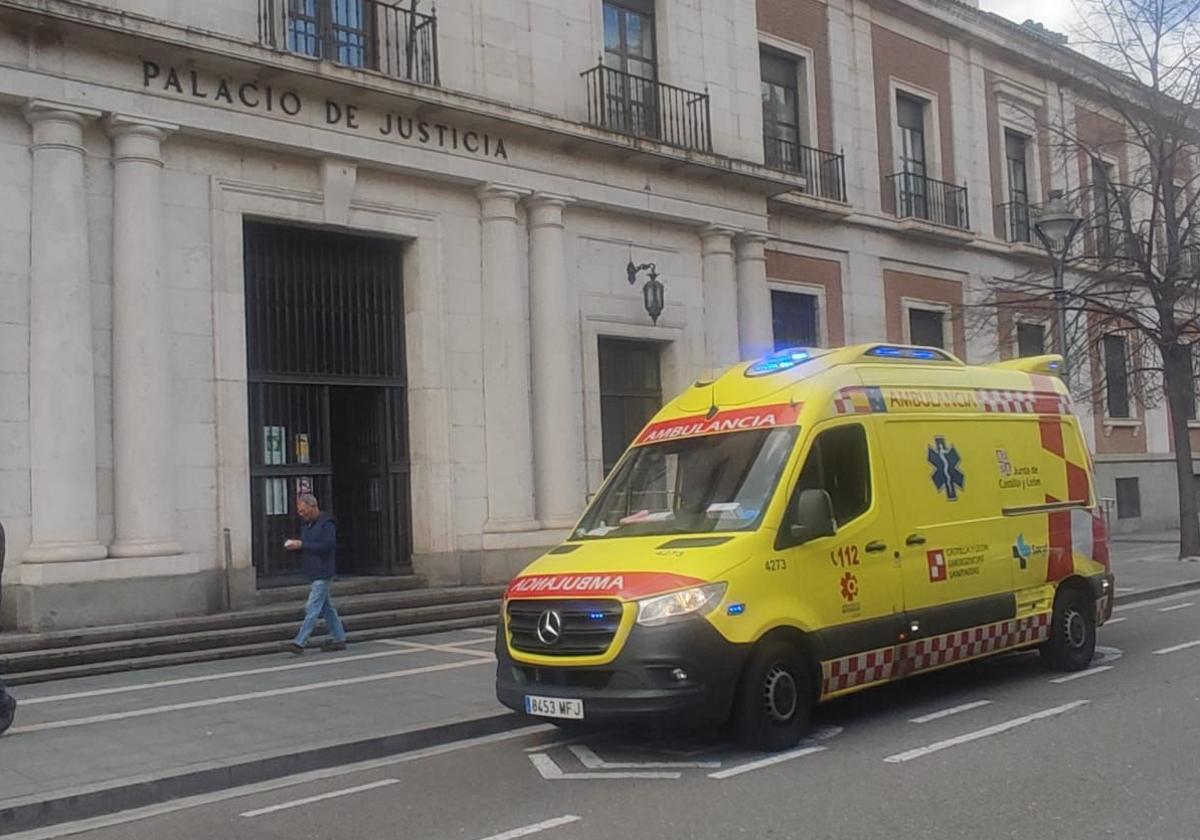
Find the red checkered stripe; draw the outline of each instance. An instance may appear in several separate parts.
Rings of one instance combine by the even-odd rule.
[[[1019,619],[1014,619],[954,632],[827,661],[822,663],[823,678],[822,695],[828,695],[915,672],[926,670],[1008,649],[1043,642],[1049,637],[1050,614],[1046,613]]]
[[[1069,396],[1055,392],[1029,391],[990,389],[976,389],[976,398],[980,409],[986,413],[1043,414],[1071,414],[1071,404]]]

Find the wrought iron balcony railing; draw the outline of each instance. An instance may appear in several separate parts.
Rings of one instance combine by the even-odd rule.
[[[803,192],[838,202],[846,202],[845,164],[843,155],[800,144],[764,133],[765,164],[770,168],[799,174],[805,178],[806,184]]]
[[[440,84],[436,14],[417,11],[417,0],[413,0],[407,9],[398,3],[379,0],[259,0],[259,42],[273,49],[328,60],[350,67],[373,70],[391,77],[432,85]]]
[[[1037,238],[1032,226],[1035,220],[1036,207],[1026,202],[1009,202],[998,205],[1004,220],[1006,242],[1014,243],[1028,243],[1037,244]]]
[[[915,218],[939,225],[966,230],[970,228],[967,188],[910,172],[901,172],[887,176],[894,199],[894,212],[898,218]]]
[[[712,152],[712,140],[709,96],[611,68],[601,64],[582,73],[586,88],[589,122],[595,126],[633,136],[649,138],[678,148]]]

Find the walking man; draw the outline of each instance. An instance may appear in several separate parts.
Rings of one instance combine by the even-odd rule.
[[[330,586],[336,571],[336,524],[330,515],[321,511],[316,498],[310,494],[303,494],[296,501],[297,512],[303,521],[300,539],[289,539],[284,543],[287,550],[302,552],[302,569],[310,584],[310,591],[306,606],[305,618],[296,637],[286,648],[295,655],[303,655],[308,640],[320,619],[324,619],[330,638],[320,649],[327,651],[345,650],[345,630],[331,599]]]
[[[3,681],[0,679],[0,735],[12,725],[18,702],[7,693]],[[2,575],[6,548],[5,530],[0,522],[0,575]]]

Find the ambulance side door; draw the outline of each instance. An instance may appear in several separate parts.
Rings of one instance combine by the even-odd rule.
[[[779,533],[780,557],[793,568],[791,578],[803,590],[800,594],[817,624],[815,635],[821,642],[823,660],[895,644],[902,606],[899,570],[892,557],[895,546],[894,522],[886,499],[886,485],[881,468],[882,457],[875,434],[869,423],[851,419],[830,421],[817,427],[789,497],[789,504]],[[835,534],[787,546],[800,492],[816,488],[829,494],[837,527]]]

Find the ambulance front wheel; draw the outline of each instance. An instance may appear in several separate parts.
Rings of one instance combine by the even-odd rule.
[[[813,701],[811,679],[804,657],[793,645],[781,639],[768,639],[756,647],[744,669],[734,710],[734,720],[740,740],[750,748],[768,751],[777,751],[794,747],[807,730]]]
[[[1060,592],[1056,599],[1052,617],[1050,638],[1040,649],[1044,661],[1054,670],[1065,671],[1077,671],[1085,669],[1091,663],[1096,645],[1095,602],[1088,594],[1077,589],[1067,589]]]

